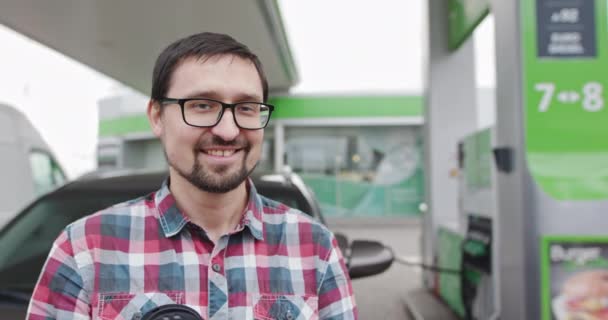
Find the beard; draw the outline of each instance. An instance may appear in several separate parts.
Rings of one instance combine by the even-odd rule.
[[[246,162],[251,150],[251,146],[245,139],[239,139],[232,141],[225,141],[215,135],[210,139],[199,142],[193,152],[193,156],[194,162],[189,171],[182,169],[168,157],[165,150],[165,155],[169,165],[175,169],[178,174],[200,190],[211,193],[226,193],[235,189],[245,181],[253,171],[257,165],[257,163],[248,171]],[[239,148],[244,154],[243,159],[236,171],[229,173],[230,166],[217,166],[213,168],[208,168],[204,166],[198,158],[198,155],[205,146],[233,146]]]

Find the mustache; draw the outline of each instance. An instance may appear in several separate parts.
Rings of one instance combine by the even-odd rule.
[[[208,148],[216,146],[225,147],[236,147],[234,148],[249,150],[250,148],[250,144],[247,140],[242,137],[237,137],[235,140],[227,141],[218,136],[213,136],[208,138],[200,140],[197,144],[197,148],[200,149]]]

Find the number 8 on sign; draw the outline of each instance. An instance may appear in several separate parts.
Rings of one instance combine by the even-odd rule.
[[[583,107],[586,111],[595,112],[599,111],[603,109],[604,103],[602,94],[603,88],[601,83],[595,82],[589,82],[583,86],[583,96],[584,94],[583,103]]]

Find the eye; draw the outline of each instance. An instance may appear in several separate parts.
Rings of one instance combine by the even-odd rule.
[[[215,112],[221,109],[221,105],[218,104],[213,101],[201,99],[199,100],[192,100],[188,101],[186,105],[187,109],[193,112],[205,113],[210,112]]]
[[[192,107],[203,110],[207,110],[212,109],[212,106],[207,103],[202,102],[198,103],[197,103]]]
[[[257,104],[252,103],[250,104],[246,103],[244,104],[239,104],[237,107],[237,111],[241,113],[258,113],[260,109],[260,106]]]

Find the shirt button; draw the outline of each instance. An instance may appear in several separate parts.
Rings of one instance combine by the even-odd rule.
[[[221,271],[221,267],[220,264],[216,263],[212,265],[212,269],[216,272],[220,272]]]

